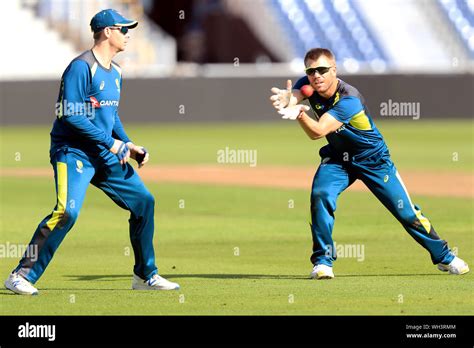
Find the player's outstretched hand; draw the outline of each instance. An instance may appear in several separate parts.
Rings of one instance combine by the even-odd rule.
[[[115,139],[114,144],[110,150],[112,153],[116,155],[121,165],[122,164],[123,165],[127,163],[130,157],[130,151],[127,145],[123,142],[119,140]]]
[[[296,120],[297,116],[302,112],[300,111],[307,111],[311,108],[309,106],[301,104],[298,104],[293,106],[289,106],[278,111],[279,114],[282,115],[282,119],[295,120]]]
[[[135,145],[132,143],[127,143],[128,148],[129,147],[131,154],[131,158],[135,159],[137,161],[138,165],[139,168],[143,167],[149,160],[149,156],[150,157],[148,152],[144,147]]]
[[[289,106],[293,106],[297,104],[297,98],[293,95],[292,90],[292,80],[287,80],[287,85],[286,89],[280,89],[276,87],[271,88],[271,92],[274,94],[270,97],[270,101],[272,101],[272,105],[278,110]]]

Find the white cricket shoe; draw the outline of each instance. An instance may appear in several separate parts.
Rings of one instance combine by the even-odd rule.
[[[156,274],[148,280],[144,280],[134,274],[133,276],[132,287],[133,290],[176,290],[180,289],[179,284],[171,282],[160,276]]]
[[[461,259],[456,256],[454,258],[448,265],[440,263],[437,266],[438,269],[444,272],[449,272],[449,274],[460,275],[464,274],[469,272],[469,267],[467,263]]]
[[[330,279],[334,278],[333,268],[323,264],[318,264],[314,266],[310,276],[313,279]]]
[[[31,283],[21,276],[16,273],[11,273],[7,279],[5,280],[4,285],[7,289],[17,294],[24,295],[38,295],[38,291]]]

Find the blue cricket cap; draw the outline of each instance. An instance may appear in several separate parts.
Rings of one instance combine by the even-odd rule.
[[[124,27],[128,27],[129,29],[133,29],[138,25],[138,21],[127,19],[120,14],[120,13],[113,9],[105,9],[97,13],[91,20],[90,25],[93,32],[98,32],[102,30],[107,27],[113,26]]]

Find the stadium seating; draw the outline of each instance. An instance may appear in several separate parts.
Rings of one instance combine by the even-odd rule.
[[[474,57],[474,0],[437,0],[448,19],[448,22],[454,27],[472,58]]]
[[[173,70],[176,63],[176,40],[167,34],[144,15],[141,0],[104,0],[99,2],[67,0],[62,1],[48,0],[17,0],[13,1],[0,1],[0,13],[8,13],[4,20],[6,27],[16,34],[5,36],[6,47],[15,47],[15,54],[3,55],[0,59],[0,80],[8,79],[45,78],[57,79],[70,61],[81,52],[92,47],[92,34],[89,26],[90,18],[102,8],[115,8],[139,20],[140,24],[140,30],[132,32],[133,37],[126,52],[115,58],[117,62],[127,68],[128,73],[137,76],[145,76],[169,74]],[[18,42],[28,42],[28,45],[19,45]],[[33,51],[36,58],[31,59]]]
[[[0,4],[0,13],[9,14],[4,16],[3,22],[9,33],[3,37],[4,54],[0,55],[0,80],[7,80],[19,78],[30,78],[38,79],[54,75],[59,77],[64,68],[72,58],[76,55],[76,51],[72,43],[63,41],[59,34],[49,29],[46,23],[34,16],[32,12],[20,6],[20,2],[10,1],[2,1]],[[45,52],[52,52],[54,49],[54,54],[45,54]]]
[[[332,49],[339,61],[352,60],[359,62],[369,62],[378,61],[387,62],[388,60],[354,3],[347,0],[270,0],[277,16],[280,20],[281,25],[285,26],[286,30],[293,38],[294,50],[296,55],[301,56],[311,47],[327,47]]]

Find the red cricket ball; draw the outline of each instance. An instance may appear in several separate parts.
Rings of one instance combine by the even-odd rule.
[[[314,93],[314,89],[309,85],[303,85],[300,90],[303,96],[307,98],[312,97],[310,96]]]

